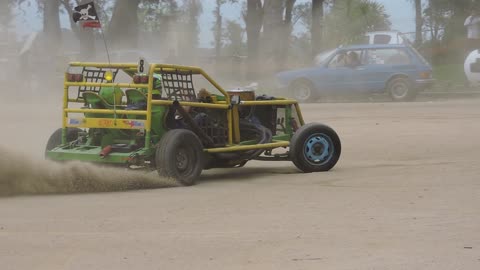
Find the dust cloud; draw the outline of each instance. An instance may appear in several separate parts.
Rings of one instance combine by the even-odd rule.
[[[160,188],[177,186],[174,180],[162,178],[155,173],[148,174],[140,172],[126,171],[128,169],[102,167],[80,162],[56,163],[49,161],[33,159],[25,155],[15,153],[1,146],[0,147],[0,197],[22,195],[45,194],[53,194],[107,192]]]

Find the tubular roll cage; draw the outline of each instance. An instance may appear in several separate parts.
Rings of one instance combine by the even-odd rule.
[[[153,74],[160,71],[161,69],[175,71],[175,70],[192,72],[192,75],[201,75],[217,89],[225,98],[225,102],[211,103],[206,103],[190,101],[178,101],[180,106],[186,106],[216,109],[222,109],[227,112],[228,132],[228,143],[226,147],[212,148],[205,149],[206,152],[215,153],[242,151],[258,149],[270,149],[289,146],[291,134],[277,139],[274,137],[273,143],[259,144],[252,144],[248,145],[240,143],[239,116],[239,106],[280,106],[293,105],[295,109],[300,125],[304,125],[304,120],[297,101],[292,99],[278,98],[273,100],[251,101],[241,101],[240,104],[231,104],[231,99],[227,92],[200,67],[165,64],[149,64],[148,84],[122,83],[74,82],[67,81],[67,73],[65,73],[64,82],[63,116],[62,123],[62,144],[67,144],[67,127],[72,126],[68,124],[69,113],[81,113],[135,115],[141,115],[146,117],[145,126],[145,149],[151,148],[151,133],[152,105],[172,106],[176,100],[152,100],[153,78]],[[144,88],[148,89],[147,98],[147,106],[146,110],[89,109],[90,108],[69,108],[69,102],[78,103],[83,102],[76,99],[69,98],[69,87],[108,87],[131,88]],[[138,68],[138,63],[114,63],[72,62],[69,67],[89,67],[110,69],[121,69],[135,74]],[[95,128],[97,127],[86,122],[83,128]],[[107,127],[120,129],[123,127]]]

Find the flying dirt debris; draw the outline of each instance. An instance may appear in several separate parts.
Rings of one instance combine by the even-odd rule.
[[[157,174],[151,175],[138,172],[120,170],[117,168],[108,168],[95,166],[90,164],[77,162],[61,163],[57,163],[41,160],[34,160],[26,156],[20,155],[6,149],[0,146],[0,196],[10,196],[31,194],[80,193],[121,191],[141,189],[148,189],[170,187],[176,186],[175,182],[171,180],[163,178],[159,178]]]

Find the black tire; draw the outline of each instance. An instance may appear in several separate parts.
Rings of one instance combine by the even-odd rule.
[[[184,129],[176,129],[168,131],[162,138],[156,150],[155,161],[158,174],[163,177],[172,178],[179,182],[183,185],[188,186],[193,185],[200,174],[204,166],[204,159],[203,146],[199,138],[192,131]]]
[[[341,151],[341,142],[336,132],[331,128],[325,125],[314,123],[310,123],[297,130],[291,140],[290,147],[290,158],[297,168],[304,172],[314,172],[327,171],[333,168],[336,164],[340,157]]]
[[[298,80],[294,82],[293,82],[290,88],[291,93],[296,100],[303,103],[308,103],[315,102],[318,97],[318,94],[315,88],[311,82],[307,80]]]
[[[411,83],[409,79],[405,78],[395,78],[390,81],[389,82],[387,86],[387,90],[393,101],[398,102],[412,101],[416,98],[417,94],[417,91],[413,88]]]
[[[46,157],[46,153],[51,150],[60,145],[61,145],[62,141],[62,128],[58,128],[55,132],[54,131],[47,142],[45,150],[45,159]],[[67,143],[76,140],[78,137],[79,132],[81,132],[81,129],[75,128],[67,128]]]

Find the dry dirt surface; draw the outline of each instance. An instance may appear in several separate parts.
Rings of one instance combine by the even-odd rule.
[[[192,187],[156,188],[168,185],[160,180],[156,184],[151,175],[115,173],[103,168],[73,164],[65,165],[67,169],[42,161],[44,145],[50,134],[60,123],[59,104],[30,104],[27,111],[20,113],[18,104],[4,102],[0,109],[3,118],[0,146],[0,187],[4,194],[0,199],[0,270],[33,269],[328,269],[480,269],[480,100],[411,103],[311,104],[302,106],[306,120],[323,122],[335,128],[342,139],[343,149],[341,160],[331,172],[302,174],[289,162],[250,162],[245,168],[206,171],[197,185]],[[120,186],[110,184],[118,178],[122,181],[140,181],[144,184]],[[76,191],[75,187],[84,182],[87,188]],[[20,195],[24,193],[40,193],[35,195]],[[96,193],[90,191],[112,191]]]

